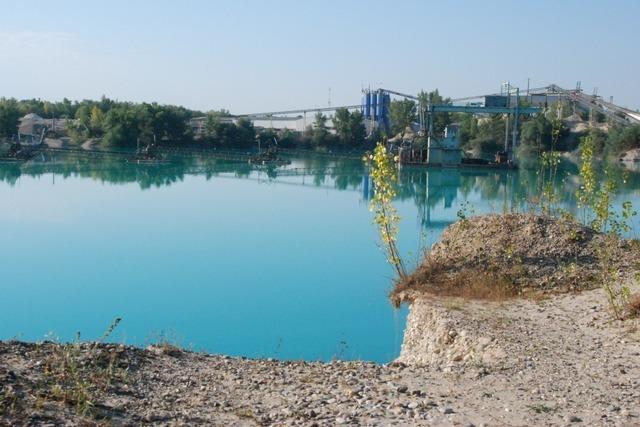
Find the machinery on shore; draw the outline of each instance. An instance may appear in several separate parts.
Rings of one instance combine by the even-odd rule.
[[[269,141],[268,142],[266,150],[263,153],[262,148],[262,144],[259,138],[260,137],[256,137],[258,144],[258,154],[253,156],[249,157],[248,162],[250,164],[256,165],[271,166],[283,166],[288,165],[292,162],[288,159],[284,159],[278,156],[278,142],[276,138],[273,138],[273,142]]]
[[[32,159],[38,153],[38,148],[33,146],[27,146],[23,145],[19,143],[12,143],[9,148],[7,152],[0,156],[0,162],[14,163],[25,162]]]
[[[162,164],[166,164],[167,162],[159,153],[156,147],[155,140],[155,134],[154,137],[154,144],[147,144],[144,148],[140,149],[140,141],[138,137],[137,144],[136,154],[130,157],[126,158],[126,163],[137,164],[147,164],[151,165]]]

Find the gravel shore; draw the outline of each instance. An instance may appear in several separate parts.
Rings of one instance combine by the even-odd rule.
[[[500,357],[485,360],[442,356],[428,361],[416,356],[415,352],[434,352],[415,343],[417,322],[435,305],[426,299],[413,305],[400,361],[385,365],[363,362],[318,363],[244,359],[182,351],[167,345],[141,349],[112,344],[83,344],[77,347],[46,343],[0,342],[0,424],[5,425],[256,425],[402,425],[459,426],[604,425],[625,426],[640,425],[640,325],[637,321],[613,322],[607,313],[603,294],[599,290],[534,302],[522,301],[493,305],[482,304],[480,312],[472,303],[451,310],[439,322],[454,333],[440,344],[440,353],[448,348],[472,348],[481,336],[489,339],[490,345]],[[91,404],[80,405],[84,397]]]

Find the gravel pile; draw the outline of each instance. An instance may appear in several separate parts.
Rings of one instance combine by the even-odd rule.
[[[512,283],[518,294],[554,291],[562,292],[591,289],[599,286],[598,279],[602,270],[602,260],[605,255],[610,261],[610,266],[626,275],[638,271],[640,264],[640,245],[633,241],[608,237],[574,221],[527,214],[505,214],[480,216],[457,222],[444,231],[440,241],[434,245],[419,268],[405,281],[399,284],[391,296],[395,304],[413,299],[413,292],[442,294],[445,287],[461,285],[454,279],[462,275],[471,278],[491,274],[494,279],[498,278]]]

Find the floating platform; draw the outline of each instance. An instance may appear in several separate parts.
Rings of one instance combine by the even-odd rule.
[[[272,160],[268,159],[250,158],[252,159],[249,159],[248,163],[253,165],[272,166],[285,166],[291,164],[291,160],[279,159],[274,159],[276,160],[270,159]]]
[[[415,167],[424,168],[447,169],[457,169],[461,168],[468,169],[470,168],[508,170],[514,170],[518,168],[516,163],[497,163],[493,162],[479,163],[481,162],[476,163],[464,162],[457,164],[421,163],[423,162],[404,162],[399,165],[402,167]]]
[[[276,151],[267,151],[267,152],[253,156],[249,157],[248,162],[250,164],[256,165],[271,166],[285,166],[291,164],[290,160],[278,157]]]
[[[18,163],[25,162],[30,160],[36,156],[38,150],[30,147],[21,147],[18,145],[13,145],[4,155],[0,156],[0,162],[5,163]]]
[[[169,161],[163,159],[153,158],[137,158],[133,157],[135,158],[128,158],[124,160],[129,164],[142,165],[166,165],[170,163]]]
[[[0,163],[15,163],[13,164],[22,163],[28,161],[28,159],[24,159],[13,157],[4,157],[0,156]]]

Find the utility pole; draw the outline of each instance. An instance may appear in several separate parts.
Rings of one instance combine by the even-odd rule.
[[[510,116],[507,112],[505,119],[505,144],[504,149],[505,153],[509,153],[509,128]],[[507,99],[506,106],[509,107],[510,105],[511,92],[510,91],[510,84],[511,83],[507,82],[502,84],[501,91],[502,94],[505,90]]]
[[[562,118],[563,111],[563,107],[562,102],[558,102],[557,105],[557,120],[561,120]]]
[[[508,112],[505,116],[505,138],[504,149],[505,153],[508,153],[509,149],[509,128],[510,116]]]
[[[433,131],[433,107],[430,100],[428,102],[427,109],[428,107],[427,115],[428,127],[427,150],[427,164],[431,163],[430,162],[430,150],[432,141]]]
[[[514,117],[513,133],[512,154],[512,160],[516,161],[515,160],[515,152],[517,140],[518,132],[519,110],[519,88],[516,88],[516,101]]]

